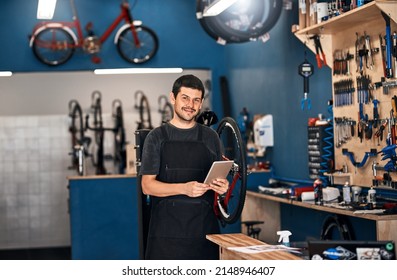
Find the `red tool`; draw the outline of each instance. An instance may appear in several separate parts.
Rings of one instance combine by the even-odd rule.
[[[316,57],[318,68],[322,68],[322,66],[326,66],[327,65],[326,58],[325,54],[322,48],[319,35],[315,35],[310,38],[314,40],[314,42],[316,50]]]

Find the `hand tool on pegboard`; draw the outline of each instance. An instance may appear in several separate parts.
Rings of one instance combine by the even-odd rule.
[[[393,77],[392,60],[392,48],[391,35],[390,18],[387,14],[382,11],[382,15],[385,21],[386,27],[385,44],[386,42],[386,73],[385,77],[387,78],[391,78]]]
[[[373,71],[374,67],[374,60],[373,55],[379,51],[379,49],[377,48],[372,48],[371,40],[370,36],[365,33],[367,32],[364,32],[365,42],[365,47],[367,51],[366,63],[366,67]]]
[[[358,71],[362,76],[364,72],[364,59],[366,63],[367,66],[368,64],[368,49],[366,48],[365,37],[366,36],[359,36],[357,32],[356,35],[357,36],[356,43],[356,60],[358,63],[357,73]]]
[[[379,119],[379,112],[378,110],[379,100],[377,100],[376,98],[372,100],[373,106],[373,127],[376,128],[377,128],[378,124],[380,120]]]
[[[394,58],[394,78],[397,78],[397,34],[394,30],[393,35],[393,42],[392,55]]]
[[[382,65],[384,76],[385,78],[387,74],[386,67],[386,57],[385,50],[386,52],[386,47],[383,43],[383,39],[382,34],[379,34],[379,40],[381,56],[382,61]]]
[[[396,128],[397,110],[397,96],[393,96],[391,100],[392,110],[391,108],[390,115],[390,122],[392,127],[391,128],[391,142],[392,144],[396,144]]]
[[[303,110],[305,109],[305,105],[307,105],[307,109],[310,110],[311,108],[311,101],[309,97],[308,98],[309,90],[309,77],[313,75],[314,71],[314,68],[312,64],[307,60],[306,55],[306,50],[305,52],[305,57],[304,62],[299,65],[298,70],[299,75],[303,77],[304,83],[303,92],[304,90],[304,96],[301,101],[301,109]]]
[[[379,144],[380,146],[379,142],[382,142],[383,140],[383,133],[386,128],[386,126],[388,126],[389,119],[388,121],[388,119],[384,119],[381,123],[379,128],[375,133],[375,137],[378,138],[378,146]]]
[[[322,68],[322,66],[327,66],[326,57],[322,47],[320,39],[320,36],[316,34],[316,35],[313,36],[309,38],[312,39],[313,39],[315,46],[316,52],[316,56],[317,64],[318,68]]]

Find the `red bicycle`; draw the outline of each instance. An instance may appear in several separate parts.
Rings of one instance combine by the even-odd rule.
[[[74,2],[74,0],[70,0],[73,14],[73,21],[60,22],[52,21],[46,21],[38,23],[34,28],[30,40],[30,46],[38,60],[45,64],[52,66],[60,65],[68,61],[73,55],[75,50],[79,48],[83,49],[85,53],[94,54],[99,53],[101,49],[101,45],[108,39],[111,34],[119,25],[123,21],[125,22],[117,31],[114,39],[118,52],[122,58],[129,62],[136,64],[144,63],[151,59],[156,53],[158,49],[158,38],[154,31],[147,27],[142,25],[142,22],[133,20],[130,6],[127,0],[122,0],[120,7],[120,13],[102,35],[98,37],[92,32],[92,23],[88,23],[86,27],[87,35],[88,36],[84,37],[81,25]],[[100,59],[93,55],[93,61],[98,63]]]

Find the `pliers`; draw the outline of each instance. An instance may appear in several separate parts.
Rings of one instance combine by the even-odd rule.
[[[318,68],[322,68],[322,66],[326,66],[327,65],[326,58],[325,54],[322,48],[319,35],[315,35],[309,38],[314,40],[314,42],[316,50],[316,57]],[[321,57],[320,55],[321,53]]]

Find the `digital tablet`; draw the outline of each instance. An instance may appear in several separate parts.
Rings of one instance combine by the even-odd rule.
[[[234,161],[229,160],[229,161],[214,161],[208,173],[204,182],[204,183],[209,184],[213,180],[218,178],[222,178],[222,179],[226,178],[229,172],[233,165]]]

